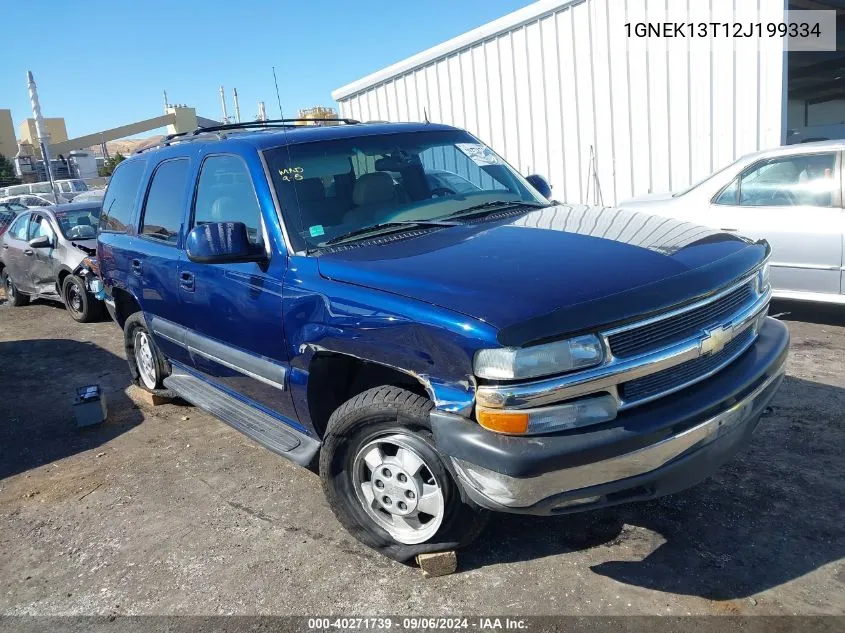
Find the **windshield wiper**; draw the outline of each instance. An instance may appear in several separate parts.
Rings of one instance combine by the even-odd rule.
[[[525,201],[496,200],[482,203],[468,207],[439,218],[441,220],[461,218],[487,214],[504,209],[514,207],[545,208],[552,205],[535,202]]]
[[[422,220],[420,221],[389,221],[366,226],[344,233],[329,240],[324,242],[323,246],[329,246],[339,244],[348,241],[353,241],[357,238],[361,238],[371,233],[386,232],[393,232],[389,229],[400,230],[409,227],[431,227],[454,226],[454,223],[437,220]]]

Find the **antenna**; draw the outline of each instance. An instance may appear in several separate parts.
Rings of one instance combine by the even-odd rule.
[[[284,118],[280,97],[277,79],[275,69],[275,65],[272,68],[277,99],[280,112],[280,118]]]

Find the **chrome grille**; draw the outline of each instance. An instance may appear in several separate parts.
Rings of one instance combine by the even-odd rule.
[[[756,334],[753,327],[749,327],[742,332],[717,353],[690,360],[665,370],[636,379],[630,381],[621,385],[620,394],[624,403],[628,405],[645,400],[657,395],[661,396],[688,384],[704,378],[710,373],[716,371],[723,365],[728,363],[755,339]]]
[[[628,358],[676,343],[698,334],[704,329],[722,324],[727,316],[731,316],[755,300],[754,281],[750,281],[710,303],[680,314],[608,336],[611,351],[617,358]]]

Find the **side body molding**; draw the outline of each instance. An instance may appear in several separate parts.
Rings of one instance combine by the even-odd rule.
[[[267,358],[260,357],[227,345],[160,317],[152,316],[150,320],[150,326],[154,334],[189,351],[191,355],[199,355],[261,382],[284,391],[288,368]]]

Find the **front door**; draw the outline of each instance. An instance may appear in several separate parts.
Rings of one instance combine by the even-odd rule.
[[[245,223],[251,242],[265,246],[269,260],[260,263],[208,264],[191,262],[185,257],[180,273],[180,292],[188,326],[188,344],[196,368],[224,388],[282,415],[289,423],[296,419],[287,382],[289,367],[283,332],[282,307],[282,281],[287,263],[285,256],[271,252],[260,205],[247,164],[239,155],[211,154],[204,157],[200,170],[189,228],[211,222],[239,221]]]
[[[45,236],[50,240],[50,246],[41,248],[30,248],[34,252],[30,257],[30,264],[28,272],[31,284],[39,294],[56,294],[56,276],[54,272],[54,257],[58,243],[55,230],[51,225],[49,218],[35,212],[30,223],[28,233],[28,239],[31,240],[38,237]],[[59,294],[62,289],[58,289]]]
[[[845,216],[843,212],[839,152],[823,152],[768,159],[752,165],[714,199],[710,209],[709,225],[756,238],[765,238],[772,246],[771,277],[774,290],[797,297],[802,293],[839,295],[841,288]]]

